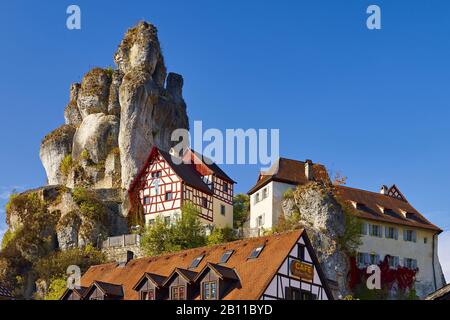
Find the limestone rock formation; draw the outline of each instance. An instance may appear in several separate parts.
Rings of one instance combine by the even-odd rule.
[[[174,73],[167,73],[157,34],[157,28],[147,22],[141,22],[127,31],[114,56],[117,69],[94,68],[85,74],[80,84],[74,83],[70,89],[70,99],[64,113],[67,134],[60,140],[45,140],[41,147],[41,157],[50,184],[62,184],[71,188],[77,185],[89,186],[93,188],[120,188],[127,189],[146,159],[148,153],[155,144],[166,151],[175,144],[171,140],[172,132],[177,129],[188,129],[188,120],[185,103],[182,96],[183,77]],[[60,169],[62,160],[70,155],[72,160],[66,159],[73,166],[62,173]],[[80,161],[80,157],[87,154],[92,163]]]
[[[172,133],[175,129],[188,128],[188,120],[186,112],[186,106],[182,98],[182,76],[171,74],[168,78],[168,86],[164,87],[166,75],[166,69],[159,45],[156,28],[149,24],[143,22],[129,30],[119,47],[115,56],[115,60],[120,70],[125,74],[120,88],[119,97],[121,108],[121,117],[119,139],[119,146],[121,154],[122,178],[122,187],[127,189],[144,162],[153,144],[167,151],[173,144],[170,138]]]
[[[98,113],[107,113],[108,108],[109,90],[112,78],[112,77],[106,70],[99,68],[94,68],[83,77],[77,99],[77,105],[83,119],[91,114]]]
[[[111,115],[106,115],[102,113],[96,113],[86,116],[80,126],[76,131],[74,137],[72,155],[73,159],[78,159],[81,155],[83,151],[87,151],[90,159],[97,164],[105,160],[107,156],[112,150],[118,146],[119,124],[118,117]]]
[[[40,149],[40,157],[46,172],[49,186],[50,185],[64,184],[64,178],[61,172],[60,167],[62,161],[67,155],[71,154],[72,150],[73,139],[76,129],[70,125],[63,125],[46,136],[43,140]]]
[[[301,225],[306,229],[326,277],[338,285],[331,288],[335,297],[344,296],[349,295],[349,290],[347,282],[347,277],[349,270],[349,258],[343,249],[338,246],[338,240],[343,234],[345,230],[345,215],[341,208],[332,195],[328,193],[325,187],[317,183],[311,183],[305,186],[300,186],[294,193],[294,199],[289,199],[285,200],[282,207],[285,216],[289,216],[295,211],[299,211]]]

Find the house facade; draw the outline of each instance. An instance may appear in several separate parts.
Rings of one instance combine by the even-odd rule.
[[[314,251],[305,231],[297,230],[292,232],[257,238],[251,238],[219,245],[192,249],[170,254],[131,260],[124,264],[112,263],[90,267],[81,279],[81,289],[66,290],[61,300],[79,300],[81,291],[81,300],[101,300],[105,299],[124,300],[328,300],[333,298]]]
[[[335,186],[336,196],[352,205],[355,209],[354,214],[362,221],[362,245],[358,248],[357,263],[360,269],[372,264],[378,264],[386,258],[389,262],[390,268],[395,269],[403,267],[416,271],[414,287],[418,296],[423,297],[443,286],[445,282],[438,257],[438,235],[443,231],[430,222],[412,206],[396,185],[389,188],[383,185],[380,192],[374,192],[342,186]],[[250,197],[250,228],[258,235],[258,230],[271,229],[277,222],[282,210],[283,194],[288,190],[300,185],[315,181],[331,183],[325,167],[319,164],[313,164],[309,159],[305,162],[280,158],[269,171],[261,173],[256,184],[248,193]]]
[[[202,222],[207,225],[213,225],[220,228],[233,227],[233,191],[235,182],[215,164],[208,159],[193,151],[188,149],[181,159],[154,146],[144,166],[130,187],[129,194],[136,194],[143,208],[146,224],[152,224],[159,215],[168,223],[172,222],[181,215],[181,210],[184,204],[191,203],[197,208]]]

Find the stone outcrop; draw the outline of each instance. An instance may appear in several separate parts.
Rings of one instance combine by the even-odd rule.
[[[80,126],[77,130],[74,137],[72,155],[73,159],[79,159],[83,152],[86,151],[93,162],[97,164],[106,160],[107,155],[115,148],[118,147],[119,121],[117,117],[112,115],[106,115],[102,113],[94,113],[96,114],[91,114],[84,118]]]
[[[151,148],[155,145],[167,151],[173,146],[171,139],[172,132],[177,129],[188,129],[188,120],[185,103],[182,95],[183,79],[181,75],[167,72],[160,46],[156,28],[149,23],[141,22],[127,31],[114,56],[117,69],[94,68],[85,74],[80,84],[76,83],[71,86],[69,102],[64,112],[66,134],[58,140],[44,140],[41,147],[41,157],[50,184],[62,184],[71,188],[77,185],[89,186],[93,188],[119,188],[127,189],[144,162]],[[61,163],[70,154],[72,162],[66,163],[66,170],[60,172]],[[86,162],[79,158],[88,158],[92,163]],[[67,168],[68,163],[74,167]]]
[[[64,178],[61,172],[60,165],[64,158],[72,153],[73,138],[76,130],[72,125],[64,125],[63,126],[55,130],[46,136],[43,140],[40,149],[40,157],[46,172],[49,186],[50,185],[64,184]]]
[[[168,76],[167,87],[164,87],[166,76],[166,69],[159,45],[156,28],[149,24],[143,22],[129,30],[116,52],[115,59],[120,71],[124,73],[123,81],[120,87],[119,97],[121,108],[121,117],[119,139],[119,146],[121,154],[122,180],[122,188],[128,188],[138,171],[144,163],[152,146],[156,145],[162,149],[169,150],[173,143],[170,138],[172,133],[175,129],[188,128],[188,120],[186,112],[186,106],[182,98],[182,77],[174,74]]]
[[[294,199],[286,199],[283,204],[283,211],[285,216],[289,216],[295,211],[300,212],[300,223],[306,229],[321,265],[327,279],[332,280],[336,285],[331,287],[335,298],[348,295],[350,293],[347,282],[347,277],[349,270],[349,258],[342,248],[339,248],[338,239],[343,236],[345,229],[345,215],[340,206],[324,186],[317,183],[311,183],[294,190]]]
[[[88,115],[96,113],[107,113],[109,96],[109,90],[112,79],[111,75],[106,70],[99,68],[94,68],[83,77],[77,99],[77,105],[83,119],[87,117]]]

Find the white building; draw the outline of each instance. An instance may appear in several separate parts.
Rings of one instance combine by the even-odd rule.
[[[445,283],[438,256],[438,235],[443,231],[430,222],[411,205],[397,187],[394,185],[388,188],[384,185],[379,193],[342,186],[336,186],[337,196],[353,205],[356,213],[363,223],[362,238],[362,244],[358,251],[357,261],[360,267],[378,263],[387,257],[391,268],[404,267],[417,270],[415,281],[415,288],[418,295],[422,297],[442,287]],[[313,181],[331,182],[323,165],[314,164],[309,160],[304,162],[281,158],[269,171],[261,173],[256,184],[248,193],[250,197],[250,230],[269,229],[276,225],[282,209],[283,194],[289,189]]]

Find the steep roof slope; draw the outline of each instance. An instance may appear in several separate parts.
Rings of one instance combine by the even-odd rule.
[[[241,286],[234,289],[223,298],[228,299],[252,300],[259,298],[279,268],[302,234],[302,229],[283,234],[237,241],[215,246],[192,249],[176,253],[138,259],[130,261],[126,266],[121,267],[116,263],[112,263],[90,267],[88,271],[83,275],[81,282],[82,286],[90,286],[95,280],[123,286],[124,294],[124,299],[135,300],[139,298],[137,292],[132,289],[146,272],[166,277],[170,275],[176,268],[188,269],[198,274],[208,263],[215,264],[234,270],[239,277]],[[248,259],[252,250],[261,245],[265,246],[258,258],[254,259]],[[226,263],[220,264],[221,257],[228,250],[234,250],[234,252]],[[193,259],[204,254],[204,257],[196,268],[189,269]],[[220,269],[223,273],[225,269]]]

